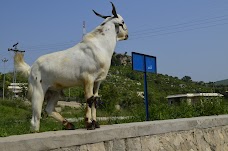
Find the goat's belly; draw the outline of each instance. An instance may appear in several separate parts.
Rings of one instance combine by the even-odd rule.
[[[66,78],[57,78],[53,80],[51,80],[51,83],[49,85],[50,88],[55,89],[59,89],[57,90],[71,87],[82,85],[81,79],[80,81],[78,78],[72,78],[66,77],[68,78],[64,77]]]

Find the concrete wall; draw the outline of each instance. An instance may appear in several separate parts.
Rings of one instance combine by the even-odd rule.
[[[228,151],[228,115],[222,115],[220,116],[201,117],[193,118],[181,119],[157,121],[114,125],[108,126],[101,126],[101,128],[93,131],[89,131],[82,129],[67,131],[59,131],[30,134],[0,138],[0,151],[31,151],[40,150],[63,151],[199,151]]]

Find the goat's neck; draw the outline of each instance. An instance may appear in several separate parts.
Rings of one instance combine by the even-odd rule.
[[[105,25],[101,25],[97,27],[91,32],[86,35],[85,36],[83,39],[85,41],[91,42],[99,48],[100,47],[105,50],[110,58],[112,57],[116,44],[117,40],[116,35],[117,37],[116,28],[115,30],[115,25],[112,23],[106,23]]]

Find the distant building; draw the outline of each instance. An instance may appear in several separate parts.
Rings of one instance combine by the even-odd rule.
[[[180,102],[185,101],[189,104],[194,104],[204,99],[205,100],[212,100],[212,98],[217,98],[215,97],[219,98],[224,96],[223,95],[218,93],[188,93],[186,94],[180,94],[174,95],[170,95],[166,97],[168,99],[168,103],[171,104],[175,104],[175,103],[179,104]]]
[[[8,90],[12,92],[16,98],[17,97],[18,97],[20,93],[24,92],[23,91],[23,89],[27,90],[27,85],[29,84],[25,83],[12,83],[8,86]]]

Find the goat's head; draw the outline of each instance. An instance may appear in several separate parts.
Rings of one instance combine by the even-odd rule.
[[[100,14],[93,10],[94,13],[98,16],[105,19],[104,23],[103,21],[103,26],[106,22],[110,22],[109,21],[113,23],[115,25],[115,29],[117,34],[117,39],[118,41],[123,40],[127,40],[128,38],[128,30],[126,25],[122,17],[118,14],[117,13],[114,5],[111,1],[112,7],[112,12],[113,16],[105,16]]]

